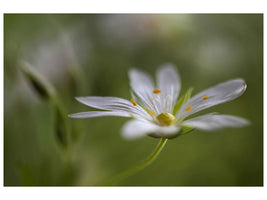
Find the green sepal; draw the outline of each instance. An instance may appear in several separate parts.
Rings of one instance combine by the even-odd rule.
[[[130,116],[131,119],[136,119],[131,113]]]
[[[174,117],[182,105],[188,101],[191,97],[192,92],[193,88],[189,88],[185,94],[181,97],[179,99],[174,107],[173,113]]]
[[[47,79],[44,78],[39,71],[34,68],[34,66],[33,66],[27,62],[23,61],[22,60],[19,64],[21,70],[30,83],[31,85],[40,96],[46,98],[54,99],[56,95],[56,92],[54,88]]]
[[[186,126],[182,126],[182,129],[180,133],[178,134],[182,135],[186,134],[194,130],[195,128],[194,127]]]

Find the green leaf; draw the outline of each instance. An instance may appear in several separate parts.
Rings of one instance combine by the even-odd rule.
[[[185,94],[179,98],[179,99],[174,107],[173,113],[174,117],[182,105],[188,101],[191,97],[192,92],[193,88],[189,88]]]

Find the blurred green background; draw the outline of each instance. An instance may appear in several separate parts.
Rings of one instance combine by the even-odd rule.
[[[244,95],[234,101],[205,110],[195,115],[217,111],[221,113],[237,115],[248,119],[252,122],[249,127],[237,129],[227,129],[210,133],[197,131],[169,141],[156,161],[144,170],[120,182],[122,186],[263,186],[263,14],[159,14],[153,15],[129,14],[74,14],[70,15],[40,14],[4,14],[4,185],[35,185],[39,186],[70,185],[85,186],[96,185],[118,173],[135,165],[146,158],[154,149],[159,140],[149,137],[131,141],[124,140],[120,134],[121,127],[129,119],[114,117],[107,117],[91,119],[69,119],[66,114],[93,110],[75,101],[74,96],[114,96],[130,99],[129,86],[127,72],[132,66],[142,69],[154,76],[156,68],[166,62],[172,62],[178,67],[182,81],[182,94],[190,87],[194,88],[193,94],[215,84],[234,78],[240,77],[246,80],[248,87]],[[63,116],[60,121],[51,101],[38,93],[20,67],[21,60],[30,63],[39,74],[53,85],[63,110]],[[62,132],[62,121],[66,122],[68,131]],[[63,141],[64,137],[69,139],[66,145]]]

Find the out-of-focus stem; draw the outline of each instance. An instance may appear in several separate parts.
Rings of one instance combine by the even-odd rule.
[[[113,185],[126,178],[143,169],[149,165],[157,158],[159,154],[162,150],[166,143],[168,139],[164,138],[162,138],[153,152],[146,160],[139,164],[121,173],[105,182],[103,185],[107,186],[109,185]]]

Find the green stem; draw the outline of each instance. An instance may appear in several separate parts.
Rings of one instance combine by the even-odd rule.
[[[143,169],[152,163],[157,157],[163,148],[166,143],[168,139],[164,138],[162,138],[158,144],[154,151],[146,160],[139,164],[119,174],[105,182],[103,185],[113,185],[116,183],[117,183],[123,179],[124,179]]]

